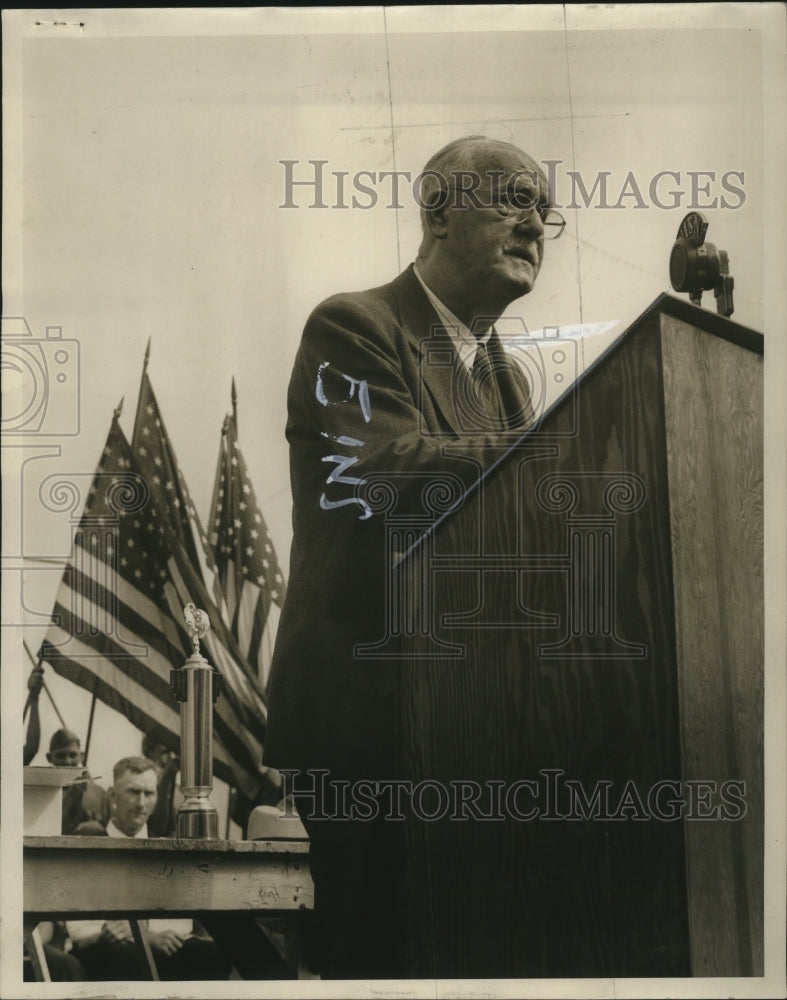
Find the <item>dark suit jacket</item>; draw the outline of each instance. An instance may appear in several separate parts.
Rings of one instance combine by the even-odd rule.
[[[328,768],[335,776],[372,779],[391,775],[394,745],[396,660],[360,659],[352,652],[357,643],[372,643],[384,637],[386,598],[390,584],[390,561],[386,556],[386,516],[423,518],[425,486],[442,487],[458,499],[512,440],[478,416],[473,383],[411,268],[390,284],[363,292],[333,296],[317,307],[307,322],[289,386],[287,436],[290,446],[294,536],[287,596],[280,620],[270,678],[265,763],[280,768]],[[511,428],[522,428],[531,420],[527,379],[505,354],[495,333],[488,347]]]

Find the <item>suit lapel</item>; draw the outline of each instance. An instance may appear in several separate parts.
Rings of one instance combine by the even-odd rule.
[[[457,379],[469,378],[456,352],[444,326],[441,322],[410,265],[408,269],[392,283],[403,330],[418,361],[420,378],[445,422],[457,434],[462,432],[463,424],[456,406],[457,392]]]
[[[461,418],[455,401],[468,398],[470,374],[461,362],[445,329],[410,265],[392,284],[403,329],[418,360],[420,377],[446,423],[457,435],[466,429],[467,420]],[[514,428],[524,427],[532,421],[532,409],[527,381],[516,365],[506,354],[497,333],[494,329],[489,343],[490,359],[495,369],[501,398],[509,427]]]

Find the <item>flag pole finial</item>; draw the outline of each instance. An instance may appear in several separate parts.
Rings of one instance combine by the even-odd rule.
[[[237,434],[237,393],[234,375],[232,378],[231,393],[232,413],[233,422],[235,426],[235,430]]]
[[[113,418],[117,421],[120,417],[122,412],[125,396],[123,396],[119,402],[117,406],[113,412]]]
[[[143,365],[143,375],[147,368],[150,356],[151,344],[151,337],[149,337],[147,343],[144,356]]]

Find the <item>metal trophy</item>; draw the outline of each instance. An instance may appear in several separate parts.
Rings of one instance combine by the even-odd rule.
[[[213,717],[213,704],[218,696],[220,678],[200,652],[199,642],[210,630],[210,622],[206,613],[191,603],[184,608],[186,626],[193,643],[193,651],[181,668],[171,671],[171,682],[176,699],[180,702],[181,740],[181,788],[186,800],[178,810],[176,820],[176,837],[185,839],[218,838],[218,814],[211,804],[213,754],[212,749]]]

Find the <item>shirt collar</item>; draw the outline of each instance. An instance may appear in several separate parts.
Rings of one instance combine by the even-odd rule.
[[[468,370],[472,370],[475,361],[478,344],[488,345],[492,332],[492,327],[488,328],[482,335],[476,337],[465,323],[460,320],[432,291],[421,276],[417,261],[413,266],[415,275],[435,310],[461,360]]]
[[[127,837],[114,823],[114,822],[111,818],[107,824],[106,831],[109,836],[119,838]],[[134,836],[135,839],[148,837],[147,826],[146,822]]]

